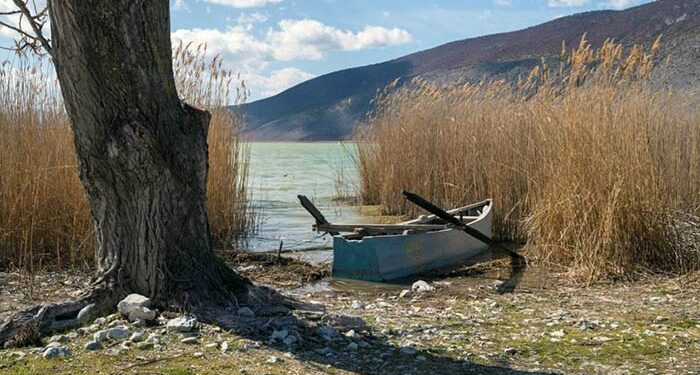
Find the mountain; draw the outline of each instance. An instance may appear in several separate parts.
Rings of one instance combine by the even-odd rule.
[[[554,58],[559,55],[563,41],[570,47],[577,44],[584,32],[594,47],[611,38],[626,45],[641,44],[648,46],[661,34],[663,43],[662,55],[670,59],[657,70],[654,85],[697,90],[700,83],[700,0],[661,0],[621,11],[608,10],[588,12],[560,18],[543,24],[518,31],[485,36],[457,41],[381,63],[333,72],[299,84],[277,95],[240,106],[247,119],[247,132],[252,140],[275,140],[294,141],[339,140],[350,136],[356,123],[362,120],[371,108],[371,101],[378,91],[399,77],[403,83],[418,75],[431,79],[480,79],[484,77],[516,77],[534,67],[544,58]]]

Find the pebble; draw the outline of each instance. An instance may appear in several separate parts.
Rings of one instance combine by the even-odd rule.
[[[140,332],[134,332],[130,337],[130,339],[129,340],[133,342],[139,342],[144,341],[147,337],[144,333]]]
[[[278,363],[282,361],[279,357],[273,356],[271,356],[267,358],[266,362],[270,364],[274,364]]]
[[[140,349],[141,350],[151,349],[154,348],[155,344],[155,342],[150,341],[143,341],[145,342],[140,342],[136,344],[136,348]]]
[[[314,352],[316,353],[325,356],[327,356],[332,353],[332,352],[331,348],[327,347],[323,347],[325,348],[315,349]]]
[[[400,353],[405,356],[414,356],[417,354],[417,350],[411,347],[403,347],[402,349],[401,347]]]
[[[227,341],[225,341],[220,344],[220,349],[223,353],[224,352],[228,351],[229,347],[229,345]]]
[[[349,338],[357,338],[358,336],[358,335],[354,330],[350,330],[343,335]]]
[[[106,318],[104,317],[100,317],[96,319],[95,318],[94,324],[101,325],[105,324],[106,322]]]
[[[297,338],[295,336],[291,335],[288,335],[283,341],[284,344],[288,346],[290,346],[297,342]]]
[[[272,333],[270,337],[270,340],[279,340],[281,341],[288,337],[288,331],[283,329],[284,330],[277,330]]]
[[[186,344],[197,344],[198,342],[198,338],[196,337],[186,337],[181,340],[181,343]]]
[[[102,345],[100,341],[96,340],[91,340],[87,342],[84,347],[86,350],[93,351],[100,350],[102,347]]]
[[[351,304],[351,308],[358,310],[360,309],[364,309],[365,305],[360,301],[354,300]]]
[[[416,359],[418,361],[426,361],[427,359],[426,357],[421,355],[422,356],[417,356]]]
[[[357,351],[358,349],[358,344],[354,342],[348,343],[347,350],[352,351]]]
[[[434,291],[435,288],[426,282],[422,280],[419,280],[412,284],[412,290],[415,292],[421,293]]]
[[[93,335],[93,339],[97,341],[105,341],[109,336],[108,330],[102,330],[95,332]]]
[[[108,329],[107,332],[108,337],[111,338],[118,340],[126,339],[129,335],[129,328],[126,326],[115,326],[115,327]]]
[[[318,328],[319,335],[320,334],[326,341],[331,341],[334,337],[338,336],[338,333],[336,329],[332,327],[331,327],[326,326]]]
[[[49,342],[57,342],[62,343],[70,341],[70,338],[66,335],[53,335],[49,340]]]
[[[405,289],[401,291],[398,297],[401,298],[405,298],[410,297],[411,293],[411,290]]]
[[[565,331],[563,330],[557,330],[549,333],[550,336],[555,337],[562,337],[566,335]]]
[[[42,353],[42,357],[46,359],[51,359],[63,357],[70,357],[72,354],[70,350],[65,346],[60,345],[58,346],[50,346],[45,349]]]
[[[514,355],[518,354],[518,350],[514,348],[506,348],[504,352],[507,355]]]
[[[175,318],[168,321],[166,325],[167,330],[171,332],[190,332],[195,328],[197,321],[196,317],[186,316]]]
[[[202,352],[195,352],[193,355],[194,358],[199,358],[204,356],[204,353]]]

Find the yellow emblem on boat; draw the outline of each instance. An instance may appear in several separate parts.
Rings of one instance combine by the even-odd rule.
[[[424,245],[422,241],[416,239],[409,242],[406,246],[406,251],[407,255],[414,263],[419,264],[423,263],[424,253]]]

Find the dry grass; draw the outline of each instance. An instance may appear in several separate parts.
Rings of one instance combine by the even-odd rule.
[[[611,42],[594,51],[583,39],[579,47],[569,52],[563,47],[561,68],[555,70],[543,65],[515,86],[504,82],[442,85],[416,80],[400,88],[390,87],[378,100],[378,108],[358,135],[362,198],[368,203],[382,203],[389,214],[418,213],[400,194],[401,189],[413,190],[447,207],[493,197],[496,203],[495,231],[503,238],[528,242],[529,256],[566,267],[575,279],[588,283],[604,278],[627,276],[641,270],[684,272],[700,268],[700,255],[678,232],[679,223],[700,211],[700,110],[681,93],[651,92],[645,84],[652,71],[658,40],[649,52],[637,47],[624,51],[622,47]]]
[[[32,270],[46,266],[89,266],[93,264],[95,248],[92,225],[82,187],[78,178],[71,131],[60,97],[59,88],[47,63],[31,63],[17,58],[13,63],[4,61],[0,70],[0,260],[20,268]],[[238,79],[222,69],[218,58],[213,63],[204,57],[204,47],[182,46],[175,51],[174,60],[179,90],[190,104],[210,109],[212,116],[209,137],[210,164],[208,194],[208,201],[213,240],[217,249],[230,249],[240,239],[244,237],[250,225],[246,186],[248,149],[239,136],[243,122],[233,114],[216,108],[228,102],[230,88],[238,85]]]

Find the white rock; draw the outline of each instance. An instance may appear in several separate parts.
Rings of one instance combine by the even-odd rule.
[[[559,330],[551,332],[548,334],[553,337],[562,337],[566,335],[565,331],[563,330]]]
[[[106,323],[106,318],[104,317],[100,317],[96,319],[95,318],[94,324],[98,325],[102,325]]]
[[[346,337],[351,338],[357,338],[358,336],[358,335],[354,330],[350,330],[344,334]]]
[[[426,292],[430,292],[434,290],[435,288],[426,282],[422,280],[419,280],[412,284],[412,290],[415,292],[421,293]]]
[[[63,357],[68,357],[72,355],[71,351],[65,346],[48,346],[42,353],[42,357],[47,359],[51,359]]]
[[[405,289],[401,291],[399,295],[399,298],[405,298],[410,297],[411,293],[411,290]]]
[[[137,320],[153,321],[156,317],[156,312],[146,307],[136,306],[138,307],[134,307],[128,315],[129,321],[139,321]]]
[[[278,363],[282,361],[281,359],[275,356],[271,356],[265,361],[270,364],[274,364]]]
[[[250,308],[246,307],[243,307],[238,310],[239,316],[246,317],[254,317],[255,315],[253,311]]]
[[[70,341],[70,338],[66,335],[53,335],[49,340],[49,342],[57,342],[62,343]]]
[[[189,332],[196,327],[197,320],[195,317],[185,316],[175,318],[168,321],[166,325],[167,330],[171,332]]]
[[[358,310],[360,309],[364,309],[365,305],[360,301],[355,300],[351,303],[351,307]]]
[[[220,344],[220,349],[223,353],[224,352],[228,351],[229,347],[229,345],[227,341],[225,341]]]
[[[137,294],[130,294],[124,299],[118,303],[117,308],[119,312],[125,316],[129,316],[133,310],[139,307],[144,307],[149,308],[151,305],[151,300],[144,296]]]
[[[181,343],[186,344],[197,344],[198,342],[198,338],[196,337],[186,337],[181,340]]]

